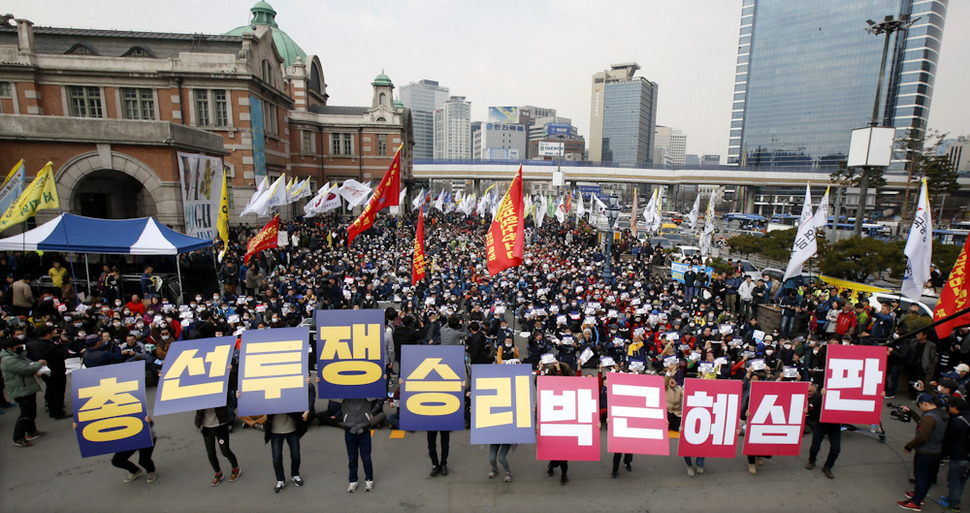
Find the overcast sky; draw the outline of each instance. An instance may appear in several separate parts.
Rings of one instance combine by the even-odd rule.
[[[716,153],[726,160],[741,0],[600,0],[490,0],[478,3],[461,0],[271,0],[279,24],[307,53],[320,56],[332,105],[370,105],[372,91],[369,84],[382,68],[398,87],[427,77],[472,101],[473,120],[486,120],[489,105],[531,105],[555,108],[561,116],[570,117],[583,135],[588,137],[592,74],[614,63],[636,61],[643,67],[639,74],[660,85],[657,124],[682,128],[687,134],[687,153]],[[4,10],[42,26],[183,32],[222,33],[248,23],[253,0],[171,0],[150,2],[126,0],[46,0],[8,4]],[[970,69],[966,52],[970,45],[970,1],[952,0],[949,9],[928,127],[955,135],[970,135]]]

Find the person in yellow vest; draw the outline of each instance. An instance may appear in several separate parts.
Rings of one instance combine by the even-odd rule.
[[[67,274],[67,269],[61,266],[61,262],[56,259],[53,263],[53,267],[49,269],[48,274],[52,282],[55,293],[59,296],[64,283],[64,278]]]

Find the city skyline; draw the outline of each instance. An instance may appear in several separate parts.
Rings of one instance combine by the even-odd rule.
[[[372,77],[383,70],[399,87],[424,79],[435,80],[472,102],[472,120],[486,120],[488,105],[546,105],[571,118],[583,136],[589,137],[589,76],[617,62],[638,61],[643,68],[638,74],[659,85],[657,124],[684,129],[689,154],[719,154],[726,161],[741,5],[741,0],[670,3],[610,2],[593,10],[589,3],[576,1],[516,3],[500,1],[483,6],[457,2],[416,0],[411,2],[313,3],[303,1],[273,2],[279,24],[306,52],[320,57],[332,105],[369,104]],[[137,9],[120,1],[107,0],[78,5],[60,1],[18,6],[10,13],[43,26],[220,34],[248,21],[253,1],[175,2],[139,5]],[[950,2],[928,128],[955,136],[970,134],[970,107],[960,86],[970,78],[959,48],[970,47],[970,3]],[[859,20],[860,32],[866,20]]]

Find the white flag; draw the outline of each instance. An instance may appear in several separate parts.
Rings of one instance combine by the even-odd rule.
[[[484,217],[485,214],[490,203],[491,192],[486,192],[481,198],[478,202],[475,212],[478,217]]]
[[[560,197],[556,207],[555,216],[560,223],[564,224],[566,219],[565,204],[563,198]]]
[[[252,213],[256,213],[255,206],[261,199],[264,194],[266,194],[268,187],[268,179],[265,175],[258,185],[256,190],[251,198],[240,214],[240,216]]]
[[[577,210],[576,214],[577,216],[577,220],[586,214],[585,207],[582,197],[582,193],[580,191],[577,195]]]
[[[710,197],[706,213],[704,229],[701,240],[701,252],[702,256],[706,256],[710,253],[711,244],[716,222],[714,207],[717,194],[717,189],[716,185]]]
[[[828,226],[829,208],[829,188],[828,186],[820,202],[813,219],[814,226],[817,228],[825,228]]]
[[[662,223],[662,207],[663,199],[662,194],[662,189],[657,190],[657,200],[654,213],[652,219],[651,232],[657,232],[660,230]]]
[[[592,196],[595,206],[596,211],[601,215],[605,217],[607,213],[607,205],[603,202],[594,194]]]
[[[537,210],[535,215],[536,223],[537,227],[542,228],[544,218],[548,211],[548,204],[545,195],[541,195],[537,206]]]
[[[290,193],[289,203],[292,203],[304,198],[312,196],[312,192],[309,183],[309,178],[306,178],[302,181],[297,183],[291,188]]]
[[[444,212],[444,197],[445,191],[441,190],[435,201],[434,206],[438,211]]]
[[[425,204],[426,200],[426,196],[427,194],[423,187],[419,193],[412,202],[414,210],[418,210]]]
[[[930,266],[932,258],[932,224],[930,208],[928,201],[927,183],[924,177],[922,184],[916,212],[908,237],[904,252],[908,259],[907,265],[901,289],[901,293],[914,301],[918,301],[922,294],[924,284],[930,279]]]
[[[258,217],[269,217],[273,208],[277,208],[286,204],[287,195],[286,194],[286,177],[284,173],[274,182],[265,195],[261,197],[258,204],[253,206]]]
[[[319,188],[317,192],[317,196],[318,196],[325,193],[330,191],[331,187],[331,184],[328,180],[323,186]]]
[[[691,230],[695,230],[697,222],[699,215],[700,193],[699,191],[696,197],[691,210],[688,216],[690,223]]]
[[[644,209],[642,214],[645,222],[644,224],[644,228],[649,231],[653,231],[653,218],[656,212],[657,191],[655,188],[650,200]]]
[[[813,220],[812,204],[810,188],[810,184],[807,183],[804,203],[797,231],[792,250],[791,257],[784,276],[782,282],[801,274],[804,262],[817,253],[816,229]]]
[[[364,184],[352,179],[346,179],[339,189],[339,193],[347,202],[349,208],[353,208],[365,201],[371,192],[371,188],[368,184]]]
[[[397,204],[401,205],[404,204],[406,196],[407,196],[407,187],[404,187],[401,191],[399,197],[399,203]]]

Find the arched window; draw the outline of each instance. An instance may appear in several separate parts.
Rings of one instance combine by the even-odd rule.
[[[70,48],[65,54],[82,55],[98,55],[94,48],[87,44],[81,43],[77,43]]]
[[[155,56],[151,51],[143,47],[139,46],[134,46],[121,56],[126,57],[154,58]]]

